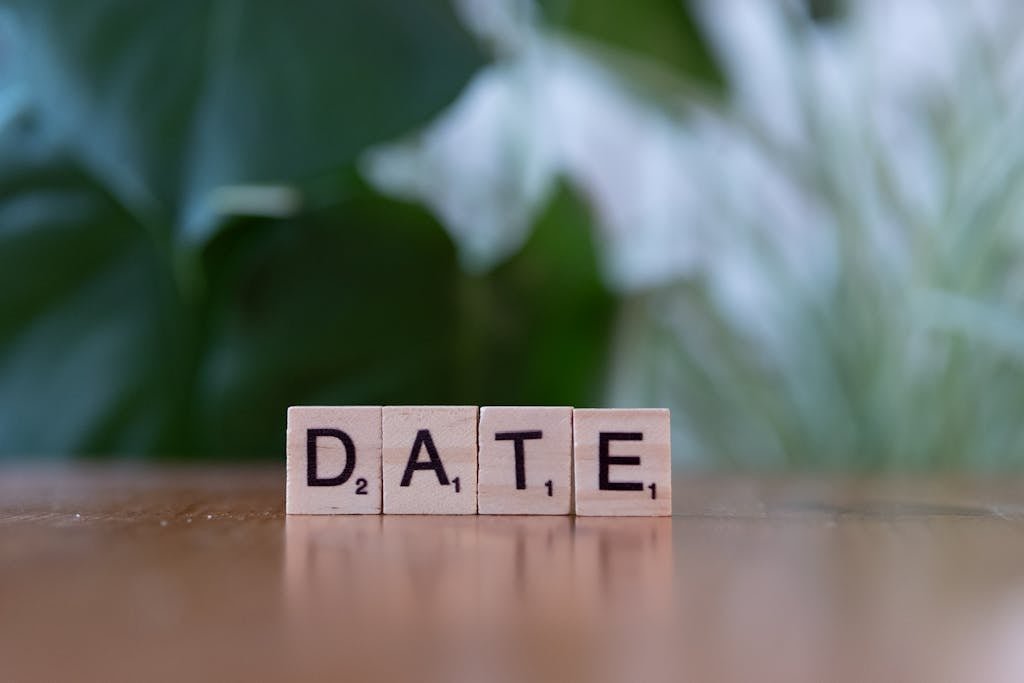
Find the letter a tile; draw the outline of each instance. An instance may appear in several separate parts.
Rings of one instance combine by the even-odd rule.
[[[574,461],[576,514],[583,516],[666,516],[671,514],[671,473],[670,412],[664,409],[575,409],[574,414]]]
[[[380,514],[382,505],[381,446],[381,407],[330,407],[294,406],[288,409],[286,508],[288,514]]]
[[[384,514],[475,514],[477,510],[477,406],[423,406],[419,407],[384,407],[382,420],[383,446]]]

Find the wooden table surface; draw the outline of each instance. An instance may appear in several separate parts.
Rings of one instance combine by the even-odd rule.
[[[675,517],[658,519],[538,517],[290,517],[283,515],[283,468],[188,469],[114,466],[32,468],[0,467],[0,681],[310,680],[609,681],[1007,681],[1024,681],[1024,479],[863,480],[798,478],[682,477],[675,481]]]

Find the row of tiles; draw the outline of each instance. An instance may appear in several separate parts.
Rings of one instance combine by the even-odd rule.
[[[488,407],[464,406],[354,407],[296,406],[288,410],[286,507],[289,514],[499,514],[653,516],[671,515],[671,475],[670,412],[664,409],[575,409],[568,407]]]

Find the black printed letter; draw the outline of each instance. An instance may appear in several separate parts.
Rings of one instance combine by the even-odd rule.
[[[410,486],[414,470],[434,470],[441,485],[450,485],[446,472],[435,447],[429,430],[424,429],[417,432],[400,486],[405,487]],[[423,462],[417,462],[418,455],[422,445],[426,450],[430,460]]]
[[[530,439],[541,439],[543,435],[541,430],[535,431],[511,432],[500,432],[495,434],[495,440],[512,440],[514,444],[515,472],[516,478],[516,490],[523,490],[527,488],[525,474],[525,448],[524,441]]]
[[[351,439],[345,432],[335,429],[308,429],[307,434],[307,485],[311,487],[318,487],[337,486],[345,483],[353,473],[355,462],[355,448]],[[338,439],[344,447],[346,462],[342,471],[337,477],[322,478],[318,476],[317,455],[317,437],[332,437]]]
[[[626,491],[643,491],[643,482],[609,482],[609,466],[614,465],[641,465],[641,458],[637,456],[614,456],[609,454],[609,441],[640,441],[644,438],[641,432],[599,432],[599,490]]]

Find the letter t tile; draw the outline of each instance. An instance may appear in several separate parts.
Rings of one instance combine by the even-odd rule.
[[[572,407],[483,407],[480,412],[479,433],[479,514],[497,514],[566,515],[570,513],[571,493],[572,424]]]

